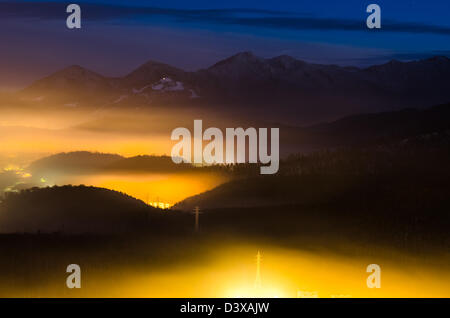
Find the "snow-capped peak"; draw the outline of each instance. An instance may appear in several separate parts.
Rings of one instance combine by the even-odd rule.
[[[183,83],[179,81],[175,81],[168,77],[163,77],[156,83],[152,85],[152,89],[158,91],[164,91],[162,92],[169,91],[182,91],[185,89]]]

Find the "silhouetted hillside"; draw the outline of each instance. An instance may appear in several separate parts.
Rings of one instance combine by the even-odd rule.
[[[272,176],[261,176],[256,173],[251,177],[242,177],[219,186],[214,189],[186,199],[173,207],[191,212],[197,206],[202,210],[201,221],[203,229],[208,233],[223,232],[237,236],[241,235],[261,237],[275,241],[281,240],[300,246],[328,246],[338,242],[349,241],[364,245],[386,246],[424,252],[450,247],[448,232],[450,225],[450,152],[448,147],[432,147],[415,143],[404,148],[352,149],[292,157],[282,163],[279,174]]]
[[[329,211],[354,211],[360,213],[389,214],[413,216],[432,216],[449,219],[450,201],[448,194],[450,190],[450,153],[449,140],[443,143],[441,139],[412,140],[403,143],[371,147],[319,152],[313,154],[292,156],[280,163],[280,172],[275,176],[260,176],[256,170],[250,173],[241,172],[241,178],[229,182],[209,191],[187,199],[177,204],[175,208],[190,210],[197,206],[205,208],[231,208],[296,205],[309,209],[323,209]]]
[[[144,155],[126,158],[119,155],[112,154],[94,153],[83,151],[78,152],[62,153],[40,159],[31,163],[27,170],[34,174],[47,175],[51,175],[57,173],[89,173],[130,171],[149,172],[165,172],[189,170],[195,168],[189,164],[175,164],[170,156],[152,156]]]
[[[427,134],[446,132],[450,132],[450,103],[423,109],[407,109],[398,111],[356,115],[343,118],[334,122],[311,126],[305,129],[306,136],[305,139],[311,138],[312,142],[316,141],[317,145],[321,144],[333,147],[357,145],[355,146],[364,146],[371,145],[375,143],[399,141],[405,138],[414,137]]]
[[[42,158],[31,163],[28,170],[33,174],[38,172],[43,175],[61,172],[84,172],[95,171],[102,169],[124,158],[123,157],[115,154],[94,153],[85,151],[79,151],[77,152],[61,153]]]
[[[41,188],[35,188],[24,190],[19,193],[8,193],[0,206],[0,222],[1,232],[45,232],[50,233],[54,232],[73,233],[117,233],[150,230],[161,224],[151,224],[162,215],[162,211],[146,205],[144,202],[118,192],[100,188],[80,186],[62,186],[64,187]]]

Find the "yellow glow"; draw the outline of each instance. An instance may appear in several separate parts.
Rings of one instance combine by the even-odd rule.
[[[449,274],[445,269],[400,255],[395,260],[376,257],[362,258],[351,256],[337,256],[330,252],[308,252],[299,250],[270,247],[264,243],[264,260],[261,266],[261,288],[255,288],[255,264],[254,255],[260,246],[248,246],[238,247],[239,241],[225,246],[216,245],[211,247],[212,252],[205,254],[194,248],[188,257],[184,257],[175,263],[143,266],[117,267],[97,271],[91,270],[88,282],[82,289],[72,294],[76,297],[176,297],[180,298],[205,297],[223,297],[227,298],[244,297],[296,298],[300,296],[333,298],[342,297],[450,297]],[[60,280],[35,291],[30,286],[25,290],[9,290],[9,297],[19,297],[32,294],[36,297],[70,297],[71,294],[60,288]],[[366,265],[375,262],[379,263],[382,269],[382,284],[380,289],[368,289],[366,285]],[[442,264],[449,261],[441,259]]]
[[[161,202],[149,202],[148,204],[156,208],[165,209],[169,209],[172,205],[173,207],[173,204]]]
[[[12,164],[8,164],[3,170],[7,172],[11,172],[11,171],[15,172],[19,172],[19,171],[23,170],[20,166]]]
[[[76,185],[81,184],[92,186],[101,187],[125,193],[141,200],[153,206],[165,209],[169,208],[176,203],[188,197],[211,189],[227,181],[227,177],[210,173],[188,173],[146,174],[134,174],[129,174],[90,175],[56,178],[53,182],[59,185],[68,184],[72,184]]]
[[[265,250],[261,273],[262,284],[260,289],[254,287],[255,269],[254,255],[257,247],[228,248],[219,253],[214,253],[211,260],[202,264],[190,265],[184,261],[175,268],[165,269],[160,272],[125,281],[123,281],[125,294],[135,297],[246,297],[295,298],[308,293],[313,296],[330,298],[355,297],[450,297],[450,288],[447,284],[450,274],[442,270],[399,261],[389,261],[377,259],[382,267],[382,289],[369,289],[366,285],[366,267],[374,259],[340,257],[330,254],[317,254],[297,250],[273,248]]]
[[[193,248],[191,255],[167,264],[134,264],[128,267],[100,266],[90,268],[88,282],[75,297],[306,297],[450,297],[450,273],[441,264],[449,264],[448,255],[432,264],[401,255],[395,259],[380,257],[363,258],[338,256],[328,251],[309,252],[298,249],[284,249],[265,243],[261,246],[242,246],[242,241],[233,242],[225,240],[226,244],[211,243],[208,254]],[[120,154],[126,156],[149,154],[169,154],[173,144],[170,140],[170,132],[174,127],[187,126],[174,119],[170,121],[171,116],[151,118],[142,118],[140,113],[133,117],[125,118],[119,114],[112,120],[105,120],[99,114],[89,111],[67,115],[63,112],[43,115],[21,111],[17,114],[3,115],[0,124],[0,154],[6,158],[24,162],[6,165],[3,171],[12,171],[24,178],[33,177],[21,167],[37,158],[56,153],[82,150]],[[227,180],[225,176],[211,174],[185,173],[181,174],[121,174],[54,177],[50,175],[37,179],[42,183],[94,185],[126,193],[152,205],[166,208],[188,197],[211,189]],[[32,284],[22,290],[14,284],[12,289],[1,288],[0,295],[11,297],[49,297],[72,296],[58,277],[58,281],[45,281],[41,284]],[[382,271],[382,289],[368,289],[366,285],[366,266],[372,263],[380,264]],[[261,265],[261,287],[255,288],[255,252],[261,249],[265,255]],[[79,128],[79,124],[89,124],[88,128]],[[193,113],[186,116],[192,124]],[[62,105],[54,105],[57,110]]]

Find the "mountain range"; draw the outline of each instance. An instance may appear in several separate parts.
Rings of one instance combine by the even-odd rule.
[[[287,124],[308,124],[331,120],[357,113],[370,113],[397,110],[410,107],[425,107],[450,101],[450,58],[438,56],[428,59],[406,62],[393,60],[385,64],[362,68],[315,64],[305,62],[286,55],[272,58],[261,58],[249,52],[243,52],[221,61],[208,68],[193,72],[189,72],[159,62],[149,61],[123,77],[107,77],[86,69],[80,66],[70,66],[35,82],[18,93],[21,99],[42,105],[51,105],[71,107],[105,108],[109,107],[125,109],[138,106],[142,108],[179,107],[199,107],[209,111],[237,112],[239,116],[256,119],[270,118]]]

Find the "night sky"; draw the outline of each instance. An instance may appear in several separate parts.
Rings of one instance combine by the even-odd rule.
[[[352,0],[340,1],[331,0],[303,1],[234,0],[220,1],[203,0],[181,1],[92,0],[88,1],[27,1],[0,1],[0,35],[2,42],[0,53],[0,89],[16,89],[24,86],[36,79],[72,64],[78,64],[108,76],[118,76],[123,75],[149,60],[156,60],[189,70],[205,67],[240,51],[253,51],[257,56],[268,57],[285,54],[311,62],[364,66],[386,62],[391,59],[409,60],[438,55],[450,56],[450,0],[430,0],[426,1],[410,0],[383,1],[379,0],[363,1]],[[82,28],[78,30],[67,30],[65,23],[67,15],[64,8],[70,3],[80,4],[82,9]],[[369,3],[378,3],[382,9],[382,30],[368,30],[365,25],[367,14],[365,9]]]

